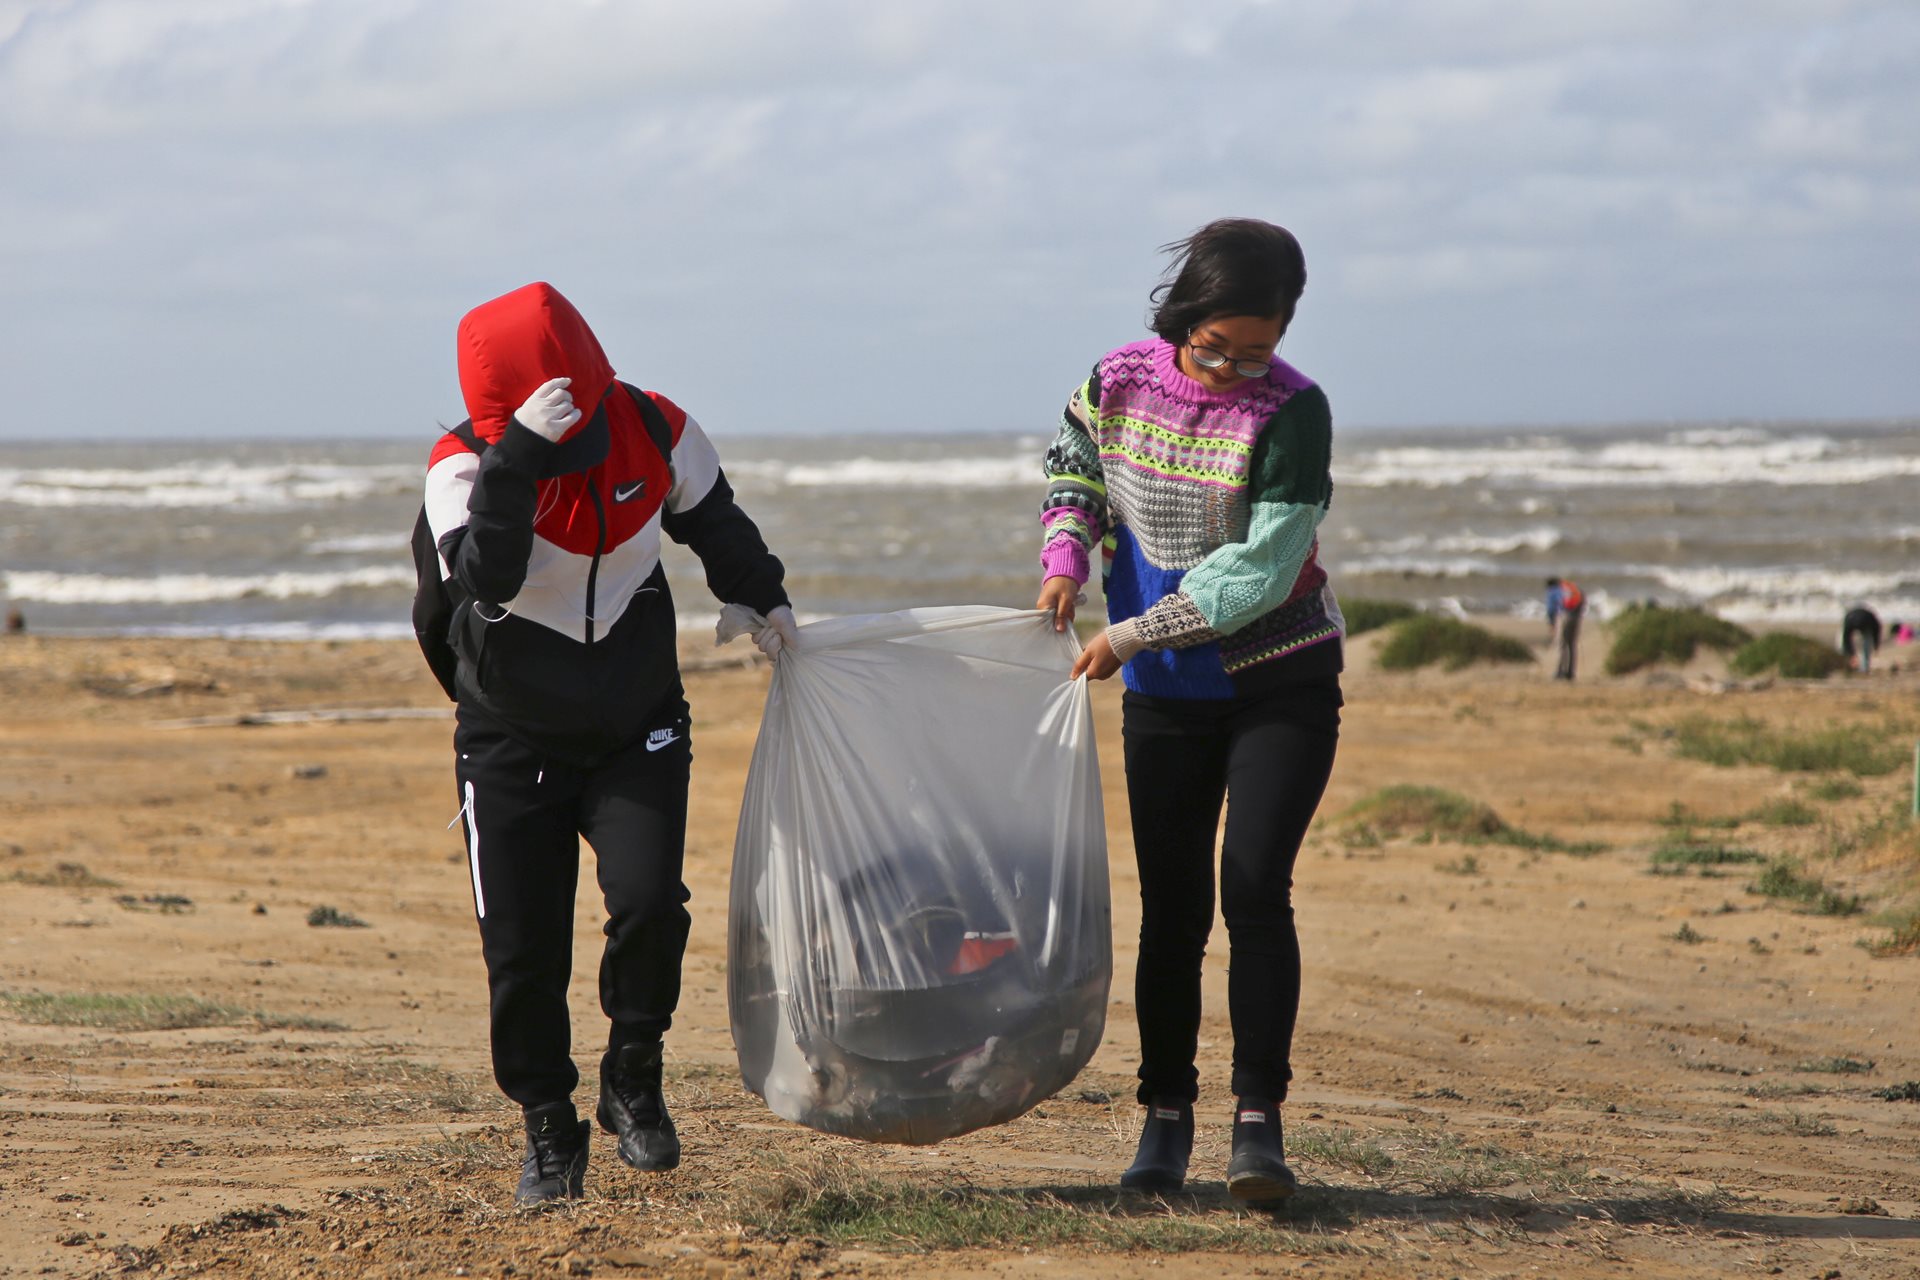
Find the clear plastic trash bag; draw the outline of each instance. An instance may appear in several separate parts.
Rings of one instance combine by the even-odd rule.
[[[1067,679],[1079,644],[1042,613],[969,605],[811,622],[776,663],[743,801],[732,873],[728,948],[730,1017],[742,1078],[780,1116],[828,1132],[877,1142],[924,1144],[1013,1119],[1068,1084],[1100,1045],[1111,969],[1110,912],[1102,799],[1087,682]],[[741,608],[721,620],[722,640],[758,621]]]

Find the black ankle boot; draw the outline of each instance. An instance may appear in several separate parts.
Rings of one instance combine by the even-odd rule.
[[[1179,1192],[1183,1187],[1194,1139],[1193,1105],[1181,1099],[1157,1097],[1150,1103],[1134,1161],[1120,1178],[1122,1188],[1158,1193]]]
[[[1232,1139],[1232,1153],[1228,1169],[1228,1190],[1234,1198],[1253,1204],[1275,1203],[1290,1196],[1296,1188],[1297,1180],[1285,1161],[1282,1129],[1278,1104],[1265,1099],[1243,1098],[1236,1105]]]
[[[526,1144],[522,1173],[515,1194],[515,1204],[522,1208],[534,1208],[561,1200],[581,1198],[589,1154],[591,1126],[579,1119],[570,1100],[525,1109]]]
[[[602,1060],[601,1089],[597,1118],[603,1130],[617,1136],[619,1157],[627,1164],[641,1171],[660,1171],[675,1168],[680,1160],[680,1144],[662,1092],[662,1045],[657,1041],[626,1045],[608,1052]]]

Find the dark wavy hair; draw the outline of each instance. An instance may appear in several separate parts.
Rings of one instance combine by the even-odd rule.
[[[1221,316],[1281,316],[1283,332],[1290,322],[1306,282],[1304,255],[1295,237],[1283,227],[1257,219],[1227,218],[1209,223],[1183,239],[1161,247],[1173,257],[1162,283],[1149,295],[1153,308],[1148,326],[1163,339],[1176,345],[1185,342],[1191,329],[1211,318]]]

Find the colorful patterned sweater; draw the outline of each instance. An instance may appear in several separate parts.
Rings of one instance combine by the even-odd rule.
[[[1154,697],[1225,698],[1259,690],[1281,679],[1338,672],[1342,618],[1317,557],[1316,531],[1330,504],[1330,413],[1323,391],[1277,357],[1266,379],[1246,380],[1227,392],[1213,392],[1178,369],[1175,346],[1158,338],[1121,347],[1103,357],[1067,404],[1061,430],[1046,455],[1043,573],[1087,582],[1092,547],[1101,545],[1111,641],[1128,688]]]

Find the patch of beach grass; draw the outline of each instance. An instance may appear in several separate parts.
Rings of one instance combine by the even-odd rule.
[[[24,1022],[46,1025],[75,1026],[124,1031],[168,1030],[220,1026],[255,1025],[263,1029],[322,1030],[333,1031],[345,1029],[341,1024],[299,1015],[282,1015],[223,1004],[191,996],[99,993],[0,993],[0,1001]]]
[[[1378,1142],[1363,1136],[1353,1129],[1342,1126],[1310,1126],[1289,1126],[1286,1136],[1287,1155],[1325,1166],[1359,1173],[1370,1178],[1382,1178],[1396,1166],[1395,1156]]]
[[[1710,817],[1696,813],[1682,802],[1676,800],[1671,803],[1667,814],[1656,820],[1663,826],[1674,828],[1686,828],[1733,829],[1741,825],[1743,819],[1737,816]]]
[[[423,1103],[436,1111],[464,1114],[479,1111],[493,1095],[473,1080],[441,1067],[399,1058],[364,1061],[350,1060],[339,1067],[338,1081],[363,1102],[372,1099],[389,1107],[410,1107]]]
[[[1678,840],[1655,849],[1650,856],[1650,863],[1656,870],[1670,868],[1677,871],[1689,867],[1713,867],[1764,862],[1766,857],[1755,850],[1715,843]]]
[[[1801,679],[1824,679],[1847,668],[1847,659],[1830,646],[1798,634],[1773,631],[1743,645],[1729,660],[1730,670],[1747,677],[1773,670],[1783,677]]]
[[[1920,1081],[1906,1081],[1873,1091],[1873,1096],[1877,1099],[1887,1101],[1899,1101],[1920,1102]]]
[[[1368,827],[1384,836],[1428,834],[1455,839],[1491,838],[1500,835],[1508,826],[1491,807],[1447,789],[1410,784],[1395,784],[1377,790],[1344,811],[1342,819]]]
[[[1465,876],[1472,876],[1480,874],[1482,869],[1475,855],[1467,854],[1458,859],[1436,864],[1436,870],[1443,873]]]
[[[1913,885],[1920,885],[1920,823],[1913,817],[1904,796],[1896,803],[1852,827],[1829,826],[1824,833],[1827,838],[1822,853],[1831,859],[1858,852],[1866,855],[1866,866],[1904,872],[1913,878]]]
[[[36,886],[77,889],[118,887],[120,882],[93,874],[83,863],[61,862],[50,871],[36,871],[16,870],[6,877],[10,882]]]
[[[1798,827],[1811,825],[1819,820],[1819,811],[1794,797],[1781,797],[1765,802],[1748,815],[1754,821],[1765,825],[1779,827]]]
[[[1709,941],[1708,937],[1693,929],[1689,922],[1683,922],[1677,931],[1668,936],[1673,940],[1688,945],[1695,945]]]
[[[1376,842],[1385,837],[1410,836],[1425,843],[1437,839],[1469,844],[1499,844],[1529,850],[1585,854],[1603,851],[1606,846],[1596,842],[1567,842],[1554,837],[1528,832],[1507,824],[1491,807],[1445,788],[1405,784],[1395,784],[1377,790],[1339,815],[1354,837]]]
[[[1893,919],[1888,935],[1878,939],[1863,940],[1862,945],[1874,958],[1888,958],[1920,954],[1920,908]]]
[[[859,1162],[825,1156],[777,1158],[731,1192],[728,1207],[744,1226],[767,1235],[813,1237],[834,1245],[865,1245],[912,1252],[959,1249],[1025,1249],[1077,1247],[1107,1252],[1176,1253],[1203,1251],[1258,1252],[1299,1248],[1318,1253],[1353,1249],[1334,1238],[1291,1232],[1269,1220],[1225,1210],[1140,1213],[1138,1197],[1124,1197],[1104,1187],[1085,1192],[988,1189],[948,1175],[937,1184],[876,1172]]]
[[[161,914],[188,914],[194,911],[195,905],[191,899],[183,895],[170,893],[159,893],[142,895],[120,894],[113,900],[125,910],[140,912],[157,912]]]
[[[1747,1096],[1757,1098],[1806,1097],[1825,1095],[1832,1092],[1828,1087],[1807,1082],[1789,1081],[1769,1081],[1747,1088],[1745,1092]]]
[[[1773,1111],[1766,1111],[1734,1118],[1735,1126],[1766,1134],[1802,1137],[1816,1137],[1835,1136],[1838,1132],[1836,1126],[1826,1119],[1788,1108]]]
[[[311,927],[369,928],[367,921],[329,905],[315,906],[307,915],[307,924]]]
[[[1510,1150],[1485,1141],[1469,1141],[1451,1133],[1417,1130],[1402,1152],[1398,1161],[1400,1172],[1414,1179],[1429,1195],[1447,1197],[1521,1184],[1537,1190],[1564,1192],[1585,1188],[1587,1177],[1586,1168],[1573,1163]]]
[[[1830,1056],[1819,1058],[1803,1060],[1795,1064],[1790,1070],[1803,1073],[1847,1075],[1870,1074],[1876,1066],[1874,1060],[1859,1059],[1848,1056]]]
[[[1863,909],[1860,896],[1842,894],[1830,888],[1818,877],[1806,874],[1792,860],[1783,858],[1768,864],[1757,879],[1748,886],[1750,892],[1763,896],[1797,903],[1808,912],[1819,915],[1846,916],[1857,914]]]
[[[1372,599],[1341,600],[1340,605],[1348,636],[1356,636],[1416,616],[1419,611],[1414,605],[1399,601]]]
[[[519,1145],[505,1140],[496,1130],[484,1129],[455,1134],[449,1133],[401,1154],[399,1158],[416,1162],[447,1167],[450,1173],[463,1176],[496,1168],[505,1169],[509,1160],[519,1157]]]
[[[1511,1150],[1485,1140],[1469,1140],[1446,1130],[1424,1126],[1390,1134],[1368,1134],[1347,1126],[1302,1125],[1286,1129],[1286,1153],[1300,1161],[1359,1174],[1390,1188],[1414,1188],[1431,1196],[1455,1196],[1518,1184],[1555,1192],[1584,1192],[1589,1180],[1584,1165]]]
[[[1346,1127],[1301,1126],[1288,1132],[1288,1154],[1307,1162],[1350,1171],[1396,1188],[1415,1188],[1438,1198],[1524,1183],[1532,1188],[1564,1191],[1585,1188],[1587,1175],[1583,1166],[1513,1151],[1486,1141],[1470,1141],[1444,1130],[1418,1127],[1388,1135],[1371,1135]]]
[[[1899,768],[1910,757],[1911,748],[1892,738],[1891,729],[1867,730],[1852,725],[1810,730],[1798,727],[1778,729],[1747,715],[1724,720],[1697,715],[1683,718],[1672,727],[1678,755],[1718,766],[1763,765],[1785,772],[1845,773],[1860,776],[1882,776]]]
[[[1837,802],[1856,798],[1863,794],[1863,789],[1858,782],[1849,777],[1841,776],[1833,776],[1819,779],[1807,786],[1806,793],[1814,799],[1826,802]]]
[[[1606,673],[1613,675],[1627,674],[1663,661],[1688,662],[1701,646],[1724,651],[1735,650],[1749,641],[1752,636],[1741,627],[1698,609],[1669,609],[1656,606],[1634,605],[1625,610],[1611,624],[1612,644],[1605,662]]]
[[[1380,668],[1392,671],[1412,670],[1438,663],[1446,671],[1458,671],[1477,663],[1509,664],[1530,663],[1535,659],[1530,649],[1519,641],[1452,618],[1421,614],[1395,622],[1377,657]]]

